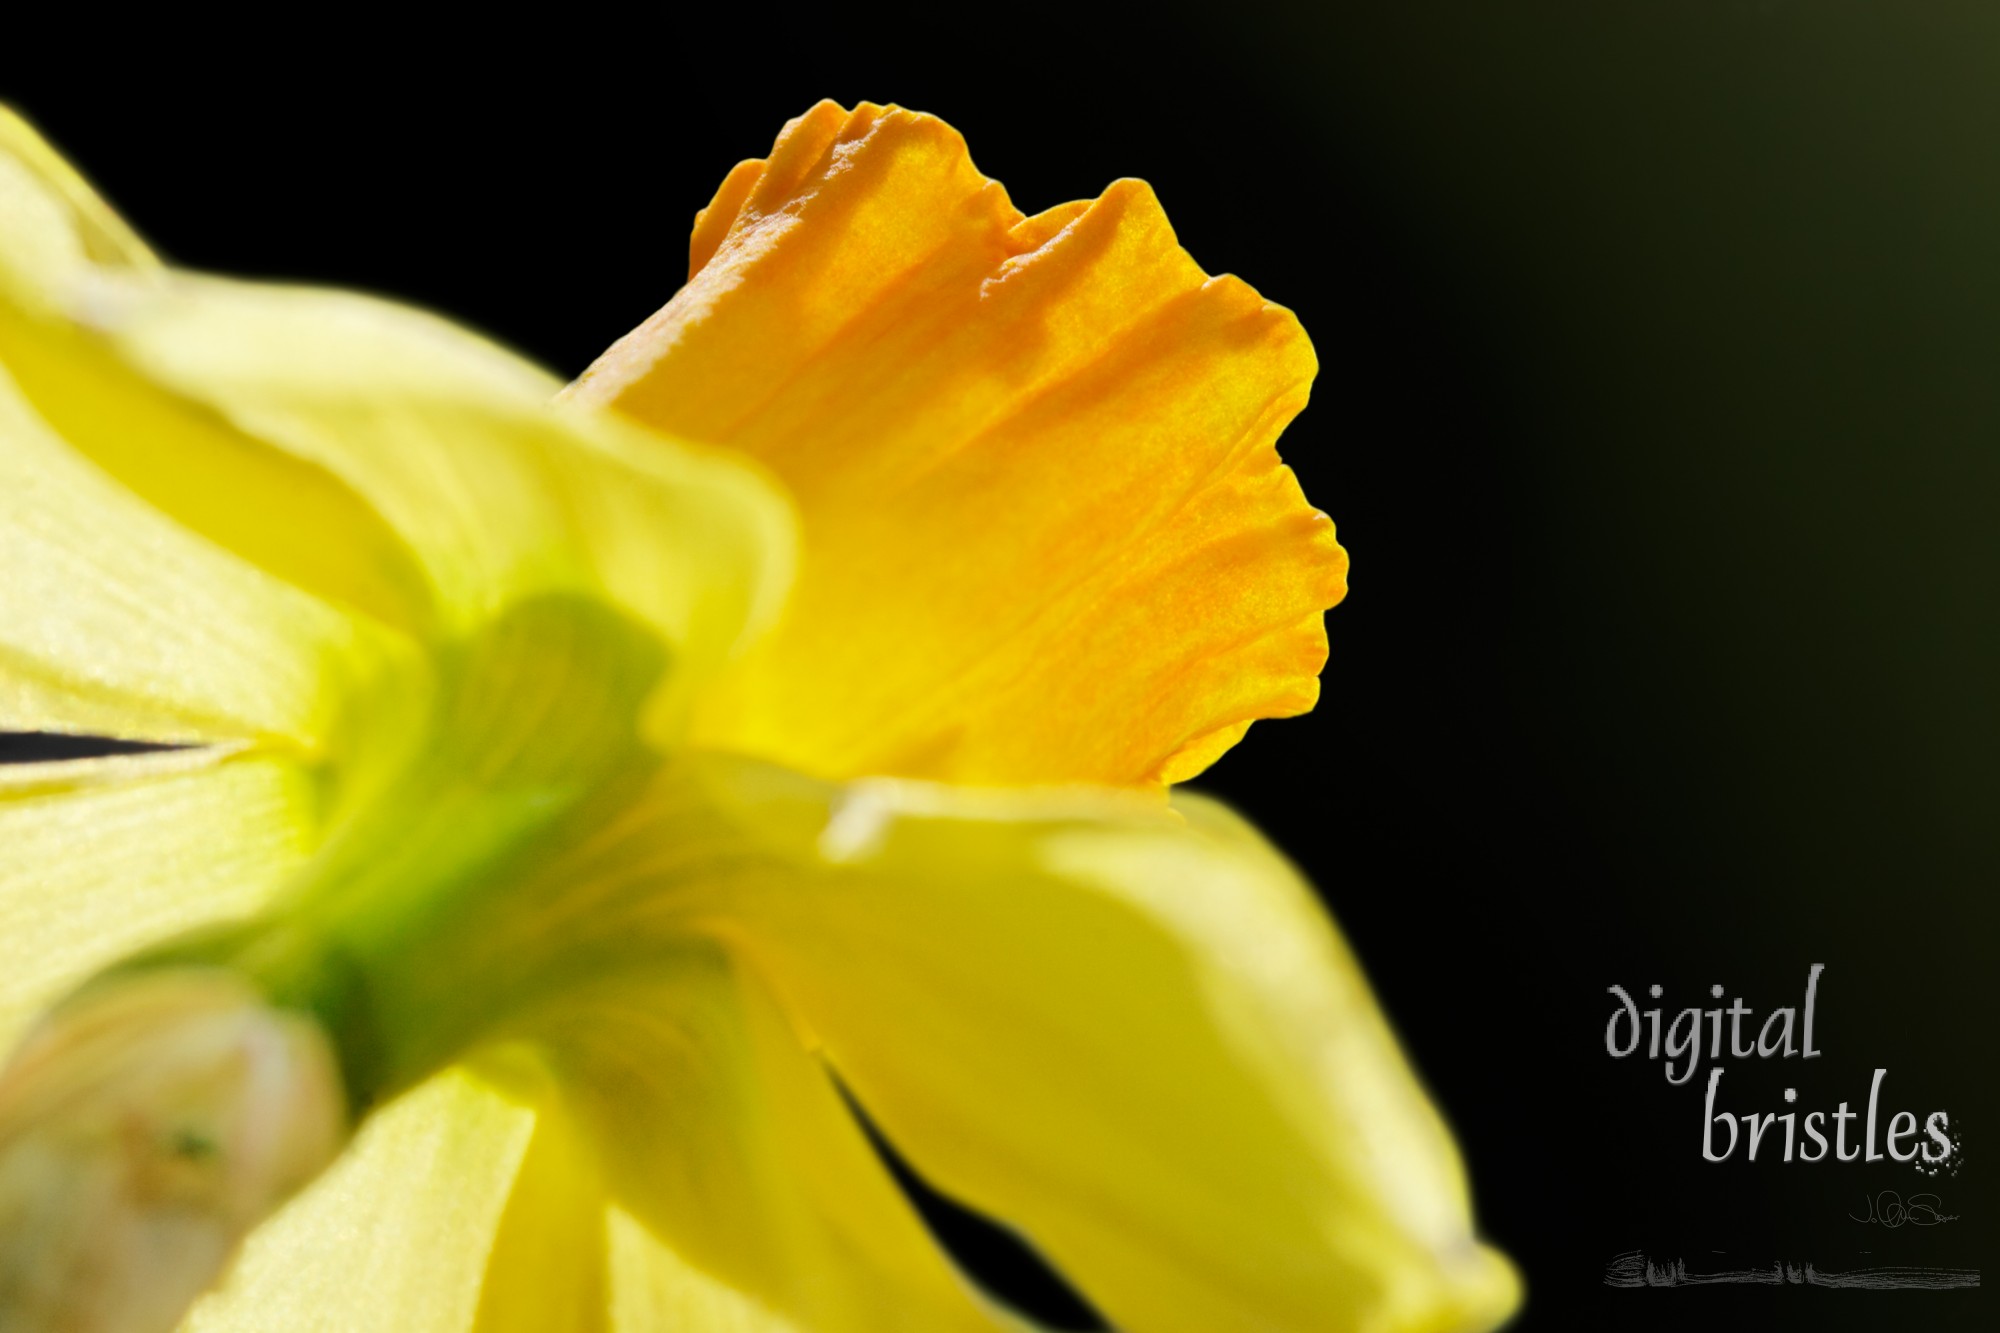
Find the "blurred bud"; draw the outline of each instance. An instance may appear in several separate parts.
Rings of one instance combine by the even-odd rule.
[[[303,1015],[274,1008],[245,981],[223,972],[164,971],[113,978],[91,986],[41,1020],[0,1075],[0,1328],[10,1333],[171,1333],[194,1300],[222,1275],[248,1232],[330,1163],[346,1138],[345,1105],[334,1055],[322,1030]]]

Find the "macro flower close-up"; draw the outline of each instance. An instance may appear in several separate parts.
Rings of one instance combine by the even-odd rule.
[[[1276,451],[1317,370],[1299,321],[1240,280],[1202,271],[1142,182],[1025,216],[942,120],[893,107],[818,104],[727,177],[693,226],[686,286],[569,385],[439,316],[349,292],[226,279],[167,266],[25,122],[0,111],[0,732],[97,739],[90,756],[0,769],[0,1329],[8,1333],[1021,1330],[1040,1325],[964,1272],[898,1183],[901,1170],[1017,1237],[1112,1327],[1127,1333],[1490,1329],[1520,1300],[1510,1264],[1476,1237],[1460,1155],[1317,896],[1279,852],[1220,801],[1181,789],[1261,721],[1312,709],[1348,557]]]

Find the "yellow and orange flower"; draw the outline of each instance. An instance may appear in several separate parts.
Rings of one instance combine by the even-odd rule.
[[[1294,317],[1188,259],[1144,184],[1024,218],[942,122],[900,109],[823,104],[787,126],[768,159],[742,164],[695,223],[688,286],[568,388],[447,322],[358,295],[230,282],[166,268],[23,123],[0,119],[0,730],[87,733],[177,748],[0,770],[0,1040],[27,1042],[0,1081],[0,1325],[27,1330],[923,1330],[1029,1327],[958,1274],[899,1191],[843,1098],[850,1096],[941,1191],[1018,1229],[1124,1331],[1488,1328],[1517,1300],[1512,1270],[1473,1237],[1458,1156],[1312,893],[1254,831],[1211,801],[1173,790],[1263,719],[1311,708],[1347,559],[1274,450],[1315,370]]]

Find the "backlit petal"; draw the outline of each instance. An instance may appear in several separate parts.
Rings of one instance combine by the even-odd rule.
[[[603,1161],[623,1222],[614,1222],[614,1301],[620,1333],[686,1328],[809,1329],[816,1333],[944,1333],[1013,1327],[986,1309],[933,1243],[872,1152],[823,1069],[803,1049],[762,985],[712,947],[693,944],[636,976],[579,988],[533,1026]],[[616,1228],[635,1225],[647,1234],[618,1239]]]
[[[146,756],[56,764],[0,766],[0,976],[0,1051],[6,1051],[32,1016],[106,963],[190,929],[247,914],[262,906],[310,850],[315,795],[294,765],[268,756],[173,752]]]
[[[132,270],[156,270],[160,263],[144,243],[95,192],[86,181],[16,113],[0,105],[0,288],[12,289],[16,299],[34,299],[32,292],[54,295],[85,264]]]
[[[473,1333],[606,1333],[610,1326],[607,1213],[602,1175],[594,1149],[545,1078],[535,1080],[535,1126],[488,1250]]]
[[[622,850],[627,916],[614,908],[620,889],[599,888],[593,919],[622,938],[699,928],[720,936],[770,978],[796,1023],[920,1171],[947,1193],[1023,1231],[1118,1327],[1131,1333],[1475,1329],[1493,1326],[1517,1299],[1511,1269],[1472,1238],[1466,1191],[1454,1144],[1412,1076],[1350,955],[1297,875],[1249,829],[1213,804],[1185,797],[1169,810],[1137,794],[976,792],[881,780],[838,789],[745,761],[697,760],[666,781]]]
[[[244,436],[209,410],[195,406],[131,371],[88,325],[95,290],[164,283],[166,271],[69,166],[22,121],[0,108],[0,363],[56,433],[159,510],[281,578],[406,630],[424,627],[430,595],[407,548],[360,497],[328,472]]]
[[[490,1247],[535,1129],[535,1114],[462,1072],[450,1070],[371,1117],[340,1162],[250,1238],[228,1282],[194,1307],[182,1333],[465,1333],[473,1328]]]
[[[235,558],[146,505],[68,447],[24,401],[0,367],[0,659],[0,730],[52,730],[171,740],[267,740],[313,751],[329,731],[338,706],[337,683],[353,686],[392,650],[388,638]]]
[[[548,592],[607,596],[670,643],[676,666],[662,718],[678,717],[689,691],[775,613],[791,577],[792,519],[784,500],[740,462],[673,444],[612,416],[548,404],[557,383],[522,360],[441,320],[386,302],[342,293],[225,282],[155,268],[102,239],[112,215],[23,125],[9,120],[0,132],[0,362],[35,415],[68,445],[164,515],[296,587],[418,637],[458,635],[508,603]]]
[[[440,320],[394,305],[348,294],[182,278],[137,290],[104,321],[121,353],[146,373],[220,412],[250,434],[333,473],[362,495],[415,552],[431,581],[446,625],[461,625],[536,592],[604,590],[666,635],[687,665],[726,657],[776,611],[790,577],[791,518],[783,502],[760,479],[728,458],[669,445],[608,416],[548,405],[557,385],[541,372]]]
[[[803,514],[802,580],[784,623],[705,708],[701,737],[832,777],[877,772],[981,782],[1170,782],[1193,774],[1237,740],[1251,720],[1309,709],[1326,649],[1320,613],[1344,594],[1346,561],[1329,521],[1306,503],[1273,443],[1306,400],[1315,357],[1295,318],[1232,277],[1208,278],[1179,246],[1149,188],[1122,180],[1095,201],[1024,218],[973,166],[957,133],[932,117],[864,105],[850,115],[828,102],[788,126],[768,161],[740,166],[696,224],[689,284],[656,316],[610,349],[571,391],[665,430],[746,450],[791,485]]]
[[[774,1313],[751,1298],[692,1266],[622,1209],[611,1214],[612,1327],[616,1333],[807,1333],[801,1326]]]

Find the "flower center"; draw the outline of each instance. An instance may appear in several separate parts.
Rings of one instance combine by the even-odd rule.
[[[323,844],[292,886],[260,917],[144,955],[127,966],[198,965],[225,967],[254,981],[274,1003],[314,1015],[332,1038],[356,1116],[450,1063],[521,1005],[546,991],[565,967],[534,926],[564,887],[540,871],[614,815],[660,760],[639,738],[638,719],[667,663],[658,639],[599,600],[554,593],[522,601],[443,653],[425,722],[378,744],[385,757],[349,762]]]

